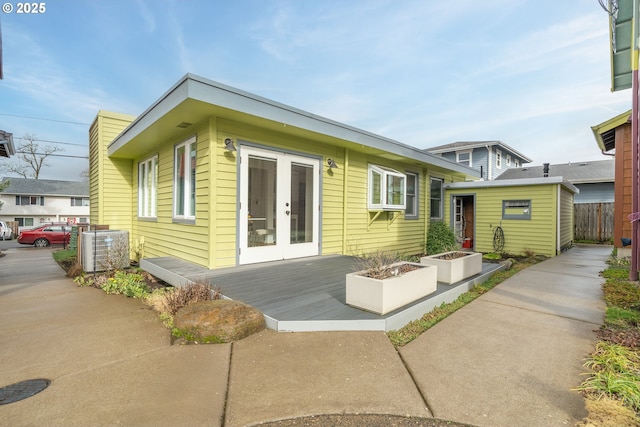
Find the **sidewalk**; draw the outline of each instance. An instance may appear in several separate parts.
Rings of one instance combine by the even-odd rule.
[[[50,250],[10,249],[0,261],[0,388],[26,379],[49,378],[52,384],[41,393],[21,401],[0,406],[0,425],[22,426],[33,425],[66,426],[70,425],[243,426],[297,417],[324,414],[389,414],[439,418],[485,426],[530,426],[569,425],[586,415],[580,394],[569,391],[579,383],[582,360],[593,346],[593,331],[602,321],[604,305],[600,298],[600,277],[611,247],[580,247],[523,271],[448,318],[396,353],[383,332],[276,333],[268,330],[234,344],[197,346],[170,346],[169,334],[154,312],[135,300],[105,294],[94,288],[78,288],[52,260]]]

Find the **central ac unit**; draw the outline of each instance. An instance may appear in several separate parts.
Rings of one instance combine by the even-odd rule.
[[[97,231],[87,231],[82,233],[82,264],[84,272],[93,272],[124,268],[129,267],[130,263],[128,231],[108,230],[99,230]]]

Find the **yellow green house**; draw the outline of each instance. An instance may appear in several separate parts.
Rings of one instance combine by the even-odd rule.
[[[203,78],[188,73],[138,117],[104,111],[99,112],[90,129],[90,161],[91,223],[129,231],[132,249],[145,257],[176,257],[210,269],[317,255],[366,253],[378,249],[393,250],[408,254],[424,252],[429,222],[448,219],[450,210],[444,187],[453,183],[479,179],[479,172],[398,142]]]

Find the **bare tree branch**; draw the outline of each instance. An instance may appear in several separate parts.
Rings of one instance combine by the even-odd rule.
[[[65,149],[52,146],[46,146],[42,147],[37,144],[35,135],[24,134],[26,135],[22,138],[25,142],[16,147],[17,162],[7,164],[4,168],[7,172],[13,173],[21,176],[24,178],[29,178],[38,179],[43,168],[50,165],[45,161],[48,157]]]

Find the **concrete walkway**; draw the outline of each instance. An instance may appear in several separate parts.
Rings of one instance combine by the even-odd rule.
[[[603,309],[598,272],[604,269],[611,247],[579,247],[521,272],[435,326],[397,353],[383,332],[276,333],[268,330],[234,344],[198,346],[170,346],[169,334],[155,313],[137,301],[120,296],[109,296],[94,288],[79,288],[53,263],[50,249],[10,249],[0,261],[0,387],[35,378],[51,379],[50,387],[35,396],[0,407],[0,425],[23,426],[123,425],[150,426],[247,426],[269,421],[321,414],[390,414],[440,418],[482,426],[568,426],[586,415],[580,394],[569,390],[579,384],[582,360],[595,344],[593,331],[602,323]]]

